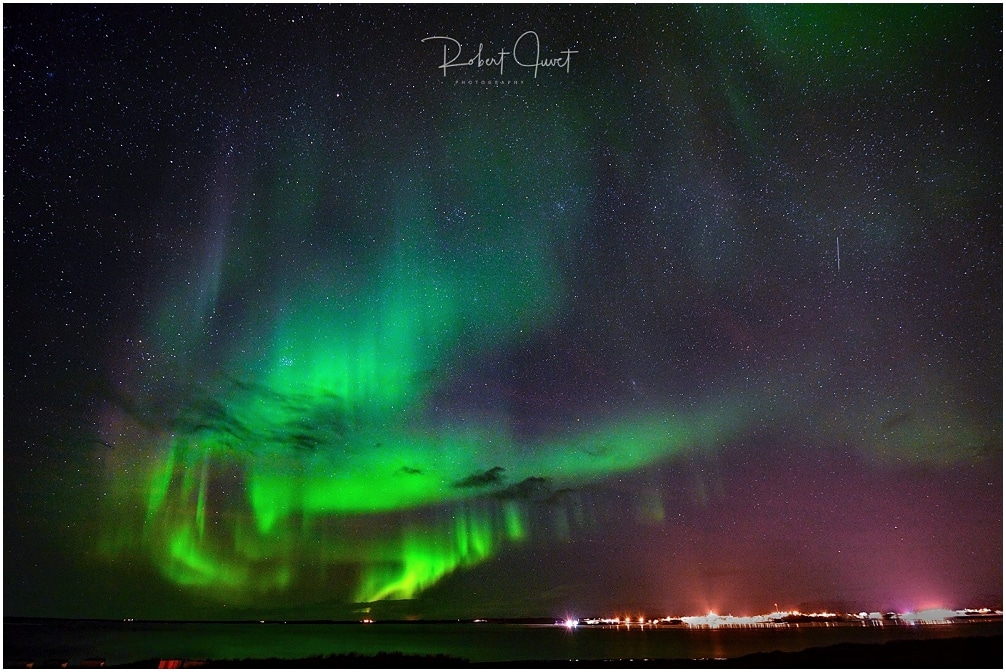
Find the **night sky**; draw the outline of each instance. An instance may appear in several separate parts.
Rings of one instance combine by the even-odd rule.
[[[847,611],[1002,605],[1002,474],[1002,6],[825,6],[391,7],[110,7],[6,5],[4,9],[4,615],[169,618],[457,617],[758,612],[820,605]]]

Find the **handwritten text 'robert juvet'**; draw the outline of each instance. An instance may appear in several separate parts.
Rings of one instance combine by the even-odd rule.
[[[446,78],[449,68],[462,67],[499,67],[499,75],[503,75],[507,56],[510,56],[517,67],[532,68],[536,79],[539,67],[550,67],[564,69],[569,74],[571,55],[579,52],[569,49],[559,52],[564,56],[553,58],[542,58],[539,39],[536,31],[525,31],[515,42],[511,51],[504,50],[484,59],[482,55],[483,45],[480,43],[477,51],[473,57],[466,61],[462,61],[462,44],[451,37],[435,36],[424,38],[422,42],[437,40],[443,42],[443,64],[439,66]],[[518,52],[522,42],[524,43],[522,59]],[[454,52],[452,57],[450,51]]]

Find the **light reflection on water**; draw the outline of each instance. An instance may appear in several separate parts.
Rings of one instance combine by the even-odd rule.
[[[1002,620],[993,622],[930,625],[871,627],[847,625],[771,628],[694,628],[667,626],[632,627],[598,626],[565,627],[482,623],[432,624],[292,624],[152,623],[86,622],[80,621],[4,622],[4,661],[27,660],[67,660],[73,665],[87,658],[102,658],[110,665],[162,658],[193,659],[298,658],[337,653],[377,654],[384,651],[420,655],[446,654],[479,662],[529,660],[672,659],[731,658],[756,652],[793,651],[842,643],[882,643],[893,640],[1002,635]]]

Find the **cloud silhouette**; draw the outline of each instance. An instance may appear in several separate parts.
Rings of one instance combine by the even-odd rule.
[[[454,488],[481,488],[497,484],[502,480],[505,469],[499,466],[494,467],[484,472],[478,472],[462,479],[454,484]]]
[[[529,477],[502,490],[496,493],[495,496],[500,499],[509,500],[521,499],[522,500],[546,500],[551,494],[551,480],[544,477]]]

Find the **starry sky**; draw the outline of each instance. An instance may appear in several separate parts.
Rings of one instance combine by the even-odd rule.
[[[127,618],[459,618],[622,613],[754,613],[819,605],[851,610],[1002,605],[1002,6],[381,6],[4,7],[4,611],[5,615]]]

